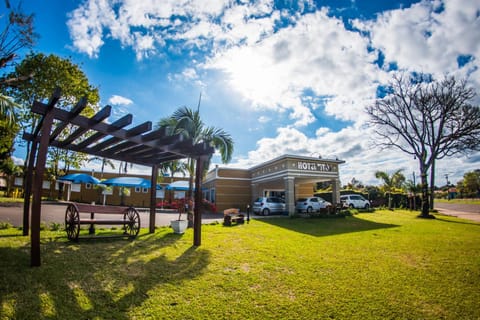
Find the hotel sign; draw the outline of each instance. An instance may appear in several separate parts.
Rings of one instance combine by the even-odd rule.
[[[334,171],[335,167],[327,163],[305,162],[307,161],[298,161],[296,164],[297,169],[304,171],[315,171],[326,172],[330,172]]]

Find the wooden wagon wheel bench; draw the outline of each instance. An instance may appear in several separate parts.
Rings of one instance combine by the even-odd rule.
[[[90,225],[89,234],[95,234],[95,225],[123,225],[123,233],[117,236],[133,238],[137,236],[140,230],[140,216],[136,209],[132,207],[112,206],[93,205],[89,204],[75,203],[70,203],[67,207],[65,214],[65,226],[68,239],[74,241],[78,241],[80,232],[81,225]],[[98,219],[94,214],[119,215],[117,219],[112,219],[111,217]]]

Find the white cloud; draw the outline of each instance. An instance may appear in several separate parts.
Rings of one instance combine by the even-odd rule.
[[[15,165],[20,165],[20,166],[24,165],[25,161],[26,160],[13,156],[11,156],[11,158]]]
[[[205,67],[222,70],[226,75],[232,88],[239,91],[243,96],[251,100],[257,108],[276,110],[288,110],[297,127],[314,122],[314,118],[309,110],[301,101],[304,90],[311,89],[316,95],[332,97],[326,101],[326,112],[340,119],[349,120],[358,120],[358,115],[375,96],[376,84],[382,71],[377,69],[372,63],[376,56],[368,51],[369,39],[362,38],[360,34],[347,30],[339,19],[328,17],[326,9],[300,17],[295,26],[279,31],[275,34],[253,45],[238,46],[219,53],[208,62]]]
[[[144,1],[122,0],[88,0],[68,15],[69,19],[67,23],[76,49],[92,57],[97,57],[100,49],[104,44],[105,37],[120,41],[122,46],[131,46],[139,60],[163,51],[167,39],[185,41],[184,45],[204,46],[213,43],[214,47],[227,44],[236,44],[243,40],[250,44],[255,42],[265,35],[273,32],[273,21],[279,17],[279,13],[273,11],[273,0],[263,0],[236,4],[229,0],[154,0]]]
[[[417,71],[430,72],[440,76],[446,73],[456,72],[458,68],[457,57],[464,54],[473,55],[477,64],[480,57],[480,22],[478,18],[480,7],[479,1],[459,0],[440,1],[423,1],[408,8],[386,12],[380,15],[377,20],[365,22],[357,21],[355,26],[370,32],[373,46],[381,50],[385,55],[385,60],[389,62],[396,62],[400,68]]]
[[[109,104],[114,105],[122,105],[127,106],[133,104],[133,101],[130,99],[117,95],[112,95],[108,101]]]

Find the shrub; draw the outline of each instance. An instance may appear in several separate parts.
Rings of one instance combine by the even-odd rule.
[[[13,227],[13,225],[8,222],[0,222],[0,230],[4,229],[8,229]]]
[[[59,231],[61,229],[62,225],[63,224],[52,222],[50,225],[50,230],[53,231]]]

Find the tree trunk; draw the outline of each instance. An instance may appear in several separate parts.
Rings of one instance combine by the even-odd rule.
[[[195,166],[196,162],[194,158],[190,158],[189,169],[189,185],[186,202],[187,204],[193,204],[193,182],[195,171]],[[194,222],[193,205],[192,207],[189,205],[187,212],[188,226],[188,228],[193,228],[194,226]]]
[[[424,162],[420,159],[420,175],[422,187],[422,211],[419,216],[423,218],[427,218],[431,215],[429,215],[430,208],[428,194],[427,169]]]
[[[429,205],[429,209],[432,210],[433,210],[434,206],[434,200],[435,182],[435,160],[433,160],[432,163],[430,171],[430,186]]]

